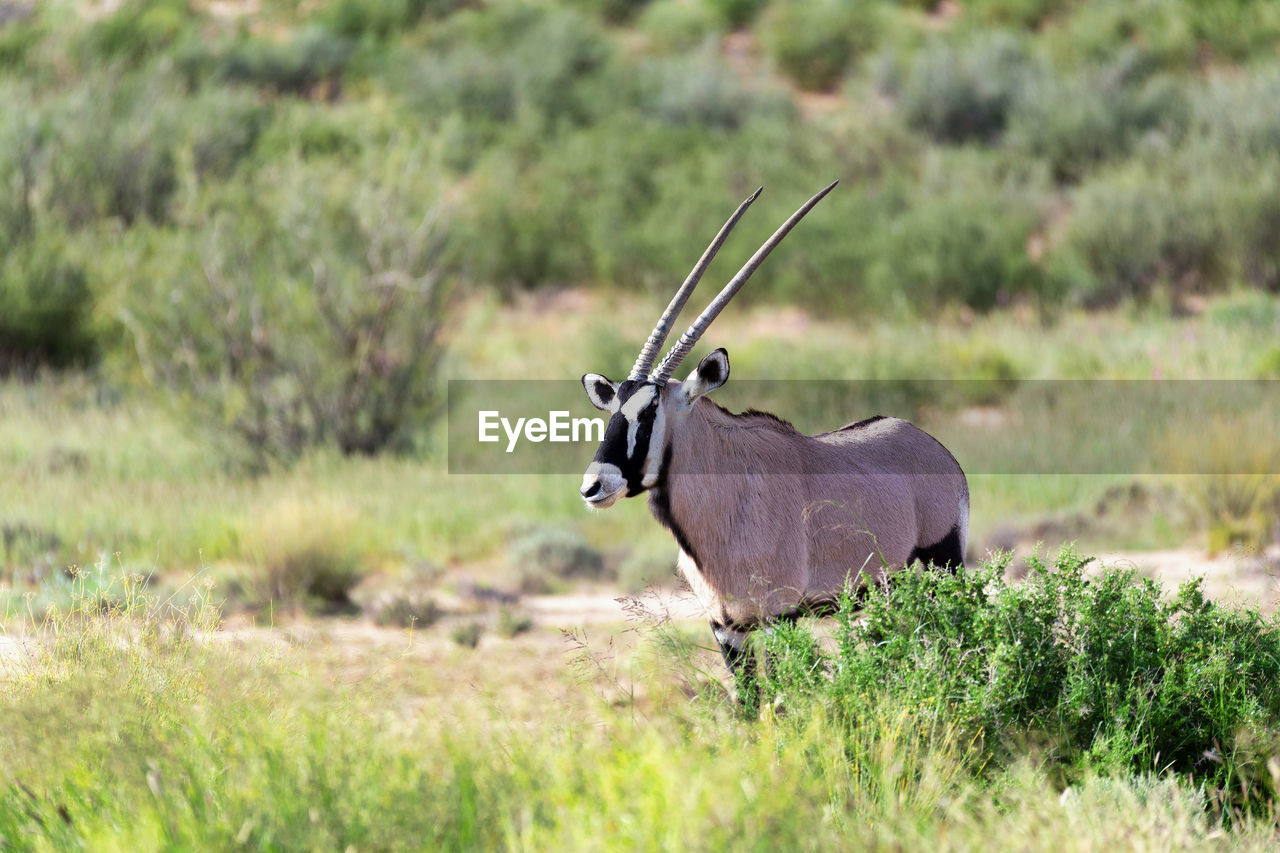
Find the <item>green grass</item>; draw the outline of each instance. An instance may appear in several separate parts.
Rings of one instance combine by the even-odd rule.
[[[892,685],[910,674],[906,658],[886,671],[885,686],[838,678],[841,690],[802,706],[791,691],[785,712],[745,719],[718,684],[701,672],[713,659],[674,626],[640,626],[640,644],[606,650],[587,645],[584,671],[545,661],[549,640],[531,635],[491,641],[487,667],[474,667],[476,651],[425,637],[399,646],[315,643],[287,646],[253,631],[225,632],[199,589],[177,607],[160,605],[134,583],[113,609],[85,596],[31,624],[4,649],[0,709],[8,722],[0,733],[0,836],[12,847],[35,850],[552,849],[911,849],[1084,850],[1102,847],[1268,849],[1275,828],[1265,808],[1227,814],[1214,808],[1212,793],[1175,772],[1125,772],[1090,756],[1064,781],[1056,757],[993,755],[994,728],[975,738],[960,707],[900,699]],[[934,586],[933,613],[966,600],[959,587]],[[946,646],[922,659],[918,685],[943,672]],[[1203,617],[1223,630],[1242,623],[1218,610]],[[999,729],[1001,736],[1033,731],[1035,719]],[[1020,636],[997,624],[994,639]],[[899,641],[924,650],[916,634]]]

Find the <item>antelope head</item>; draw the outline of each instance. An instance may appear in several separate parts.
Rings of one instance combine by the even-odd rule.
[[[605,509],[624,496],[635,496],[656,485],[662,477],[667,434],[698,398],[724,384],[730,374],[727,352],[721,347],[705,357],[684,382],[671,382],[671,376],[716,317],[793,227],[837,185],[837,180],[809,199],[763,244],[681,336],[655,369],[653,364],[676,319],[726,238],[761,190],[746,199],[723,226],[672,299],[644,345],[628,377],[616,383],[599,374],[587,373],[581,379],[591,404],[611,415],[602,441],[584,475],[580,493],[589,507]]]

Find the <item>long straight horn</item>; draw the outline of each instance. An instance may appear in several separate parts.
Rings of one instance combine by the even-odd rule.
[[[803,217],[838,184],[838,179],[812,197],[788,219],[748,261],[682,335],[677,343],[666,356],[651,377],[651,381],[660,385],[665,384],[675,370],[692,349],[711,323],[741,288],[771,252]]]
[[[632,380],[642,379],[648,374],[674,322],[727,237],[747,209],[758,197],[762,191],[762,186],[739,205],[731,217],[727,220],[670,302],[643,347],[628,378]]]

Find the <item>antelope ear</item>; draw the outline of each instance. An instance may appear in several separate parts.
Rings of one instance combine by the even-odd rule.
[[[729,362],[726,349],[718,348],[703,359],[682,385],[682,389],[690,402],[722,386],[729,377]]]
[[[616,397],[617,383],[612,382],[602,375],[589,373],[582,376],[581,380],[589,401],[598,409],[602,411],[611,411]]]

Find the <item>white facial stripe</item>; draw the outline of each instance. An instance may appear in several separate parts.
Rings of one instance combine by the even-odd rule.
[[[660,403],[655,416],[649,443],[648,456],[645,463],[642,485],[646,488],[651,488],[656,484],[661,474],[661,464],[662,460],[665,423],[665,410]]]
[[[639,416],[645,407],[654,397],[657,391],[655,387],[646,385],[639,388],[621,407],[620,412],[626,419],[628,423],[627,440],[627,458],[634,457],[639,425]]]
[[[643,385],[621,406],[620,412],[626,417],[629,422],[635,422],[643,409],[653,398],[657,390],[653,385]]]

